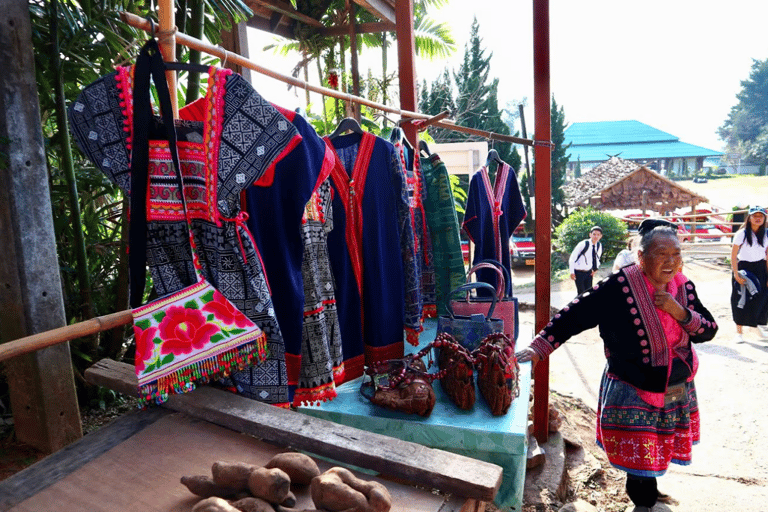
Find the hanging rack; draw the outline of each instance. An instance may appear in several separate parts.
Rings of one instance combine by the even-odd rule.
[[[156,34],[161,51],[168,67],[166,75],[170,89],[176,89],[176,75],[172,68],[181,66],[175,62],[175,45],[180,44],[219,58],[224,62],[228,61],[272,78],[316,93],[367,106],[374,109],[398,115],[419,126],[424,127],[429,125],[479,136],[487,139],[520,144],[526,146],[554,148],[554,144],[550,141],[526,139],[457,125],[452,121],[445,119],[449,114],[445,111],[436,116],[432,116],[388,106],[336,90],[314,85],[296,78],[273,71],[237,54],[177,31],[174,24],[172,8],[159,8],[159,30]],[[75,338],[100,332],[131,323],[132,318],[130,309],[4,343],[0,349],[0,361],[31,352]],[[154,32],[154,23],[131,13],[121,12],[120,16],[122,21],[131,26],[150,33]],[[177,110],[176,94],[171,94],[175,117],[178,115]]]
[[[374,102],[364,98],[332,89],[314,85],[294,77],[282,74],[260,65],[253,61],[237,54],[177,31],[172,35],[176,45],[180,44],[241,66],[283,82],[313,92],[366,106],[378,110],[392,113],[414,120],[429,120],[442,115],[433,116],[405,110]],[[447,120],[433,122],[434,126],[451,130],[480,136],[488,139],[531,146],[540,145],[554,147],[550,141],[537,141],[460,126]],[[120,12],[122,21],[133,27],[150,32],[150,23],[145,19],[127,12]],[[173,58],[166,58],[168,62]]]

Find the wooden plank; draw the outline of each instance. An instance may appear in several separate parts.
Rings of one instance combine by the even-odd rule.
[[[497,465],[360,430],[258,402],[211,387],[201,387],[190,393],[170,396],[164,407],[284,446],[291,447],[398,478],[402,478],[411,483],[437,489],[464,497],[491,502],[498,491],[502,478],[502,469]],[[135,395],[137,382],[133,370],[129,365],[109,360],[103,360],[86,371],[85,376],[89,382],[126,394]]]
[[[139,511],[144,512],[188,512],[200,500],[179,483],[182,475],[210,475],[213,461],[237,461],[262,466],[276,454],[285,451],[284,447],[274,445],[183,414],[165,411],[166,415],[81,467],[70,472],[63,478],[15,506],[10,512],[70,511],[111,512]],[[375,479],[384,484],[392,497],[392,512],[460,512],[459,501],[433,494],[430,489],[420,489],[406,483],[383,481],[379,478],[357,472],[358,476],[365,480]],[[308,486],[292,486],[297,499],[297,509],[314,508]],[[317,460],[320,470],[324,471],[335,464],[325,460]]]
[[[157,408],[149,411],[137,411],[120,417],[108,425],[86,436],[16,474],[0,482],[0,510],[6,510],[27,499],[64,478],[90,461],[95,459],[159,419],[173,413]],[[65,506],[59,510],[66,510]]]
[[[253,3],[265,8],[279,13],[313,27],[318,28],[323,28],[324,26],[321,22],[315,19],[301,13],[295,9],[290,4],[277,0],[251,0],[247,3]]]
[[[392,4],[382,0],[354,0],[354,2],[362,7],[375,16],[384,21],[388,21],[390,23],[396,23],[396,19],[395,8],[393,8]]]

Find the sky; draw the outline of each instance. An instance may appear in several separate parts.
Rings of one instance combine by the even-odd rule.
[[[716,132],[726,119],[744,80],[748,79],[753,59],[768,59],[768,3],[761,0],[644,0],[640,2],[609,0],[550,0],[550,59],[551,91],[558,105],[563,107],[566,123],[602,121],[637,120],[678,137],[681,141],[718,151],[725,149]],[[429,14],[431,18],[450,24],[458,48],[451,57],[431,62],[417,57],[417,80],[431,82],[446,68],[456,70],[461,63],[474,16],[478,20],[483,49],[492,54],[491,75],[499,79],[499,104],[526,102],[525,116],[529,134],[533,129],[533,71],[532,0],[450,0],[449,5]],[[273,37],[249,29],[251,58],[287,74],[298,59],[275,56],[261,49]],[[289,108],[303,104],[301,98],[270,78],[254,77],[254,86],[269,100]],[[365,74],[368,65],[375,71],[381,55],[375,50],[370,60],[362,59],[360,73]],[[397,63],[394,53],[389,62]]]

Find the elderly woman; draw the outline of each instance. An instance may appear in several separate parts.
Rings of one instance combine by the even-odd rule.
[[[712,316],[698,299],[694,284],[681,273],[682,257],[676,230],[670,222],[648,219],[640,225],[638,263],[624,267],[588,290],[561,310],[534,339],[530,346],[516,354],[520,362],[545,358],[569,338],[585,330],[598,326],[603,340],[607,363],[601,383],[597,415],[597,442],[605,451],[612,465],[627,472],[626,491],[638,511],[650,511],[659,496],[656,479],[665,473],[670,463],[690,465],[692,448],[699,440],[699,417],[694,381],[699,361],[691,344],[712,340],[718,328]]]

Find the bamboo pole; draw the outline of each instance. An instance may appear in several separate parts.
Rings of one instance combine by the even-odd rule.
[[[321,86],[317,86],[291,76],[285,75],[260,65],[249,59],[180,32],[176,32],[175,37],[176,43],[201,51],[213,56],[219,57],[222,61],[233,62],[239,65],[288,84],[316,93],[367,106],[374,109],[416,119],[429,119],[434,116],[401,109],[382,104],[357,96]],[[552,145],[546,141],[536,141],[460,126],[445,120],[434,124],[439,127],[480,136],[490,139],[532,146],[539,145]],[[141,30],[150,31],[150,23],[144,18],[125,12],[120,12],[121,19],[126,23]]]
[[[164,60],[167,62],[175,62],[175,48],[176,42],[175,33],[176,29],[174,15],[174,4],[173,0],[159,0],[158,5],[158,13],[159,31],[157,35],[159,47]],[[174,119],[178,117],[178,105],[176,72],[170,70],[166,72],[166,79],[170,93]]]
[[[130,309],[120,312],[98,317],[75,324],[58,328],[0,344],[0,362],[14,357],[32,352],[74,339],[128,324],[132,322],[132,313]]]

